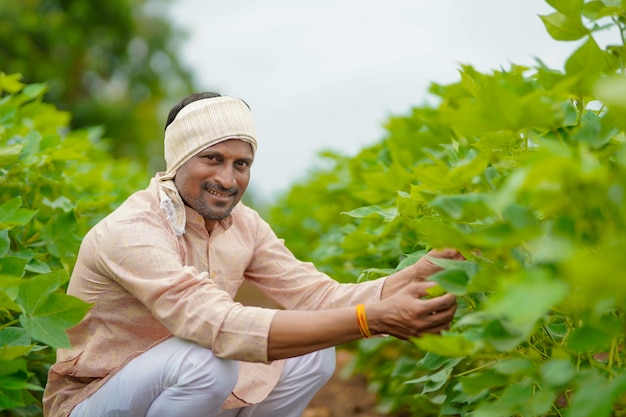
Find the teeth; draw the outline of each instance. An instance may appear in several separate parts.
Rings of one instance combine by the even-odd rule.
[[[218,197],[229,197],[229,194],[224,194],[218,193],[212,190],[207,190],[209,193]]]

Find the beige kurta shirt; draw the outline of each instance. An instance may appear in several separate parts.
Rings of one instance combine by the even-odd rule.
[[[219,357],[241,361],[239,381],[224,407],[231,408],[257,403],[265,398],[275,385],[281,373],[283,361],[268,361],[268,333],[275,310],[241,305],[233,300],[244,279],[250,281],[285,309],[309,310],[351,306],[361,302],[380,299],[383,280],[354,284],[340,284],[315,269],[311,263],[298,261],[255,211],[240,203],[209,235],[199,214],[186,206],[185,234],[178,235],[161,209],[157,174],[146,190],[135,193],[115,211],[95,226],[84,238],[67,292],[94,305],[81,323],[67,331],[73,348],[57,350],[57,361],[50,369],[43,401],[45,417],[67,417],[76,405],[94,392],[129,361],[153,346],[172,336],[190,340],[213,351]]]

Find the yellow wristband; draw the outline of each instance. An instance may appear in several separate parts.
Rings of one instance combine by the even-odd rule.
[[[357,304],[356,309],[357,321],[360,333],[364,338],[368,338],[372,336],[371,332],[370,332],[365,312],[365,308],[363,304]]]

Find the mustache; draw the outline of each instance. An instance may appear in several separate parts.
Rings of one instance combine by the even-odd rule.
[[[234,194],[238,192],[238,187],[229,187],[227,188],[217,183],[205,182],[204,185],[205,189],[214,191],[219,193],[228,194]]]

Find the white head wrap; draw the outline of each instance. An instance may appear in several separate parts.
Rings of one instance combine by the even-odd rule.
[[[215,97],[195,101],[183,107],[165,130],[164,147],[164,154],[166,162],[166,173],[159,178],[160,184],[161,206],[166,212],[168,219],[178,235],[184,234],[186,218],[184,204],[174,184],[173,178],[180,167],[199,152],[208,147],[229,139],[238,139],[249,143],[255,153],[257,148],[256,133],[255,125],[249,107],[241,100],[229,97]]]

